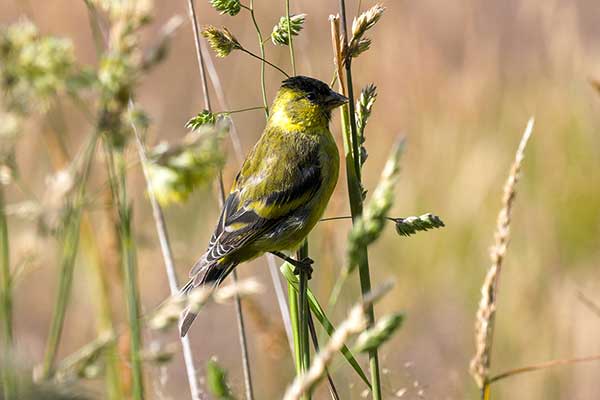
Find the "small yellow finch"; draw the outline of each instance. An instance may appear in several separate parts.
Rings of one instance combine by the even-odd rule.
[[[187,293],[194,288],[206,284],[218,285],[237,265],[269,252],[290,262],[298,268],[310,267],[312,259],[293,260],[280,252],[298,247],[322,216],[337,182],[339,166],[339,156],[335,141],[328,127],[333,109],[347,102],[347,98],[333,91],[327,84],[309,77],[296,76],[283,81],[271,109],[271,113],[264,132],[244,162],[225,201],[219,220],[206,251],[190,271],[190,280],[182,289],[182,293]],[[197,314],[186,310],[180,329],[181,335],[185,336]]]

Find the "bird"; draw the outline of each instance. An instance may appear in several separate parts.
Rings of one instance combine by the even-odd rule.
[[[181,293],[187,294],[194,288],[205,285],[218,286],[238,265],[270,252],[296,266],[296,274],[302,267],[312,271],[312,259],[294,260],[282,252],[298,248],[322,216],[336,185],[339,172],[339,154],[335,140],[329,129],[332,110],[348,102],[347,98],[331,89],[326,83],[314,78],[303,76],[293,76],[283,81],[271,107],[271,112],[262,135],[247,156],[224,202],[219,219],[206,251],[191,268],[188,283],[182,287]],[[197,315],[186,308],[181,320],[180,335],[185,336]]]

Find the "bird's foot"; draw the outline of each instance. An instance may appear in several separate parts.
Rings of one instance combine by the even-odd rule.
[[[308,279],[309,280],[311,279],[313,270],[313,269],[312,265],[315,261],[308,257],[306,257],[300,260],[294,260],[293,264],[295,268],[293,272],[295,275],[299,275],[303,272],[307,273]]]

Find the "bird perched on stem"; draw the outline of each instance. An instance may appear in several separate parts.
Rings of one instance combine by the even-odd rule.
[[[190,270],[190,281],[180,290],[186,294],[196,287],[209,284],[216,286],[239,264],[269,252],[289,262],[297,268],[311,269],[312,259],[294,260],[281,252],[298,247],[322,216],[337,182],[339,166],[339,155],[335,141],[329,129],[332,110],[349,100],[334,91],[326,84],[310,77],[296,76],[285,80],[277,94],[264,132],[244,162],[225,201],[219,220],[206,251]],[[196,316],[187,309],[180,328],[181,335],[185,336]]]

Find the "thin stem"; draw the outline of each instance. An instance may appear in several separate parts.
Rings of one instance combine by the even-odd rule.
[[[235,296],[235,304],[238,326],[238,334],[241,346],[242,354],[243,368],[245,388],[245,394],[246,400],[252,400],[254,399],[250,365],[249,362],[249,353],[248,353],[245,327],[240,296]],[[232,273],[234,282],[237,282],[237,272],[235,269]]]
[[[205,41],[201,41],[201,51],[206,57],[204,58],[210,79],[222,109],[228,109],[222,85],[211,56],[207,45]],[[234,153],[239,164],[243,163],[243,155],[242,148],[238,133],[235,125],[232,120],[231,128],[229,131],[229,136],[232,142]]]
[[[265,63],[274,68],[280,72],[285,76],[288,78],[291,76],[284,71],[284,70],[262,57],[257,55],[246,49],[242,47],[240,50],[253,57]]]
[[[239,109],[228,111],[224,111],[219,114],[231,114],[244,112],[248,111],[259,110],[263,110],[266,108],[263,106],[254,106],[256,107],[251,107]]]
[[[265,79],[265,55],[264,44],[266,39],[264,40],[259,26],[256,19],[254,9],[254,0],[250,0],[250,6],[248,9],[250,13],[257,35],[258,39],[261,58],[260,79],[261,77],[261,91],[264,105],[265,109],[265,116],[268,120],[269,110],[267,98]]]
[[[529,372],[536,371],[562,365],[567,365],[585,362],[600,361],[600,355],[591,356],[578,358],[567,359],[553,360],[542,363],[527,366],[513,369],[504,372],[494,376],[487,381],[487,387],[493,383],[501,380],[507,378],[524,373]]]
[[[312,316],[312,313],[308,312],[308,324],[311,337],[316,354],[320,351],[317,334]],[[333,400],[340,400],[339,395],[336,388],[333,380],[327,367],[324,368],[326,373],[331,396]]]
[[[83,169],[78,179],[79,188],[75,198],[70,205],[64,220],[65,230],[62,239],[62,251],[60,262],[59,284],[54,306],[49,335],[47,341],[42,367],[42,378],[47,379],[51,378],[58,348],[61,339],[66,309],[70,298],[74,267],[79,245],[82,208],[82,203],[85,193],[85,187],[90,172],[97,141],[97,136],[94,134],[85,151]]]
[[[598,317],[600,317],[600,306],[593,301],[589,298],[582,292],[578,290],[577,294],[577,298],[591,311]]]
[[[334,217],[330,217],[322,218],[318,221],[320,222],[323,222],[339,220],[351,219],[354,217],[350,216],[338,216]],[[397,221],[402,220],[402,218],[397,218],[386,216],[385,219],[396,222]]]
[[[94,45],[96,53],[97,62],[99,62],[101,58],[102,53],[102,49],[107,40],[99,21],[97,10],[91,0],[83,0],[88,10],[88,16],[90,24],[92,31],[92,36],[94,41]]]
[[[156,198],[152,189],[152,183],[149,177],[147,169],[147,164],[148,160],[144,145],[137,129],[132,122],[132,126],[135,134],[138,151],[142,166],[143,173],[147,184],[147,193],[151,204],[159,242],[165,266],[166,273],[171,295],[175,296],[179,294],[179,290],[172,251],[163,212],[161,207]],[[188,381],[189,383],[192,400],[200,400],[203,394],[197,376],[189,336],[180,337]]]
[[[107,160],[109,167],[109,177],[113,194],[113,200],[117,208],[119,237],[120,237],[122,265],[125,284],[125,293],[127,302],[128,322],[130,330],[130,358],[133,382],[132,383],[132,399],[137,400],[142,400],[144,396],[142,363],[141,356],[142,346],[140,318],[139,292],[137,278],[137,266],[132,225],[131,210],[127,195],[126,174],[127,168],[123,149],[111,147],[105,140],[105,147],[108,151]]]
[[[286,302],[280,300],[286,298],[283,290],[283,286],[280,281],[278,268],[276,264],[275,257],[271,254],[267,254],[266,257],[274,288],[278,302],[278,304],[282,318],[284,327],[290,348],[290,354],[294,355],[294,343],[291,324],[290,314]]]
[[[286,12],[287,26],[288,42],[288,46],[289,48],[291,65],[292,65],[293,76],[297,76],[296,70],[295,57],[293,43],[292,33],[291,29],[290,12],[290,4],[289,0],[285,1]]]
[[[345,271],[347,270],[345,268],[336,280],[330,294],[329,299],[327,305],[327,309],[332,310],[336,305],[342,290],[347,280],[348,275]]]
[[[10,268],[10,254],[8,230],[7,218],[5,212],[4,186],[0,183],[0,285],[0,322],[2,326],[3,341],[1,344],[5,367],[2,370],[2,377],[3,395],[6,400],[16,400],[16,395],[14,377],[8,364],[13,346],[13,327],[12,323],[13,319],[12,308],[12,280]]]
[[[352,219],[352,216],[338,216],[334,217],[328,217],[320,219],[319,223],[320,222],[323,222],[330,221],[348,219]]]
[[[340,31],[341,35],[333,35],[340,86],[342,90],[347,89],[348,104],[342,107],[342,126],[345,152],[348,192],[353,223],[361,216],[363,210],[359,153],[354,107],[354,99],[350,60],[342,61],[341,49],[346,48],[348,39],[347,30],[345,0],[340,0],[339,4],[341,20],[341,26],[338,20],[332,20],[332,32]],[[367,248],[364,246],[359,249],[358,260],[358,267],[361,290],[363,298],[369,294],[371,290],[369,264]],[[381,400],[382,396],[377,349],[369,350],[369,361],[372,389],[372,399]],[[375,317],[373,304],[369,303],[365,308],[369,326],[373,325]],[[346,86],[344,89],[342,74],[342,64],[345,64]],[[342,43],[338,43],[341,37]]]
[[[197,19],[194,3],[194,0],[188,0],[188,6],[189,16],[192,24],[194,37],[194,41],[196,49],[196,53],[200,76],[204,100],[205,102],[205,107],[207,110],[211,110],[210,104],[210,100],[207,81],[206,77],[205,68],[202,51],[201,52],[200,36]]]
[[[248,353],[247,339],[244,325],[243,314],[241,306],[241,300],[237,292],[235,296],[236,310],[236,316],[238,325],[240,344],[241,348],[243,369],[245,380],[245,391],[247,400],[253,400],[253,392]],[[194,36],[196,47],[196,51],[203,90],[205,103],[205,108],[209,111],[213,111],[208,93],[208,83],[205,71],[203,55],[201,48],[200,38],[196,13],[194,7],[193,0],[188,0],[189,12],[194,29]],[[219,171],[218,178],[220,197],[220,204],[222,209],[225,199],[224,184],[223,182],[222,171]],[[237,275],[234,271],[231,278],[237,283]]]

